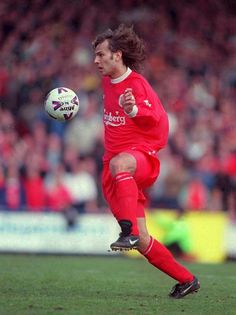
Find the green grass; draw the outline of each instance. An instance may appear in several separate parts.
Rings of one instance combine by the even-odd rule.
[[[144,259],[137,259],[117,257],[87,257],[81,256],[75,257],[0,255],[0,315],[65,315],[100,315],[120,314],[147,315],[151,314],[166,315],[193,315],[236,315],[236,264],[232,263],[215,265],[197,264],[185,265],[199,277],[202,287],[198,294],[194,294],[180,300],[171,300],[167,295],[170,289],[176,282],[160,272],[147,263]]]

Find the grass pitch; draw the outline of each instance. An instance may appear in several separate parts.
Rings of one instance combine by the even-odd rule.
[[[176,282],[149,265],[143,258],[137,259],[118,257],[91,257],[79,256],[75,257],[55,256],[0,255],[0,315],[90,315],[97,314],[108,315],[112,314],[125,315],[150,315],[154,314],[163,315],[206,315],[236,315],[236,263],[231,263],[215,265],[197,264],[184,264],[194,273],[198,276],[201,282],[201,290],[196,294],[190,295],[183,299],[177,300],[170,299],[167,295],[170,289]]]

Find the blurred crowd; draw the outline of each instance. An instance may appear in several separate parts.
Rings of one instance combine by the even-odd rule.
[[[145,39],[148,58],[142,71],[158,94],[169,115],[170,123],[169,147],[160,152],[161,170],[159,179],[150,191],[146,191],[150,208],[182,208],[194,211],[227,211],[231,217],[236,219],[236,83],[236,9],[234,1],[208,0],[191,1],[183,0],[176,1],[154,0],[147,1],[135,0],[108,1],[82,0],[23,0],[10,0],[0,2],[0,209],[38,211],[66,211],[71,208],[80,213],[106,211],[106,204],[102,196],[100,183],[103,148],[102,97],[100,86],[100,78],[93,64],[93,54],[91,43],[97,33],[108,28],[114,28],[121,22],[133,25],[137,33]],[[45,96],[52,88],[63,86],[73,89],[78,95],[80,100],[80,111],[76,118],[66,123],[57,122],[46,116],[43,105]]]

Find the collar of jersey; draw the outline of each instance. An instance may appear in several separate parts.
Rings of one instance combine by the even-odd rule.
[[[128,67],[126,72],[124,74],[117,78],[113,79],[111,79],[111,83],[114,84],[116,84],[122,82],[124,80],[131,74],[132,70]]]

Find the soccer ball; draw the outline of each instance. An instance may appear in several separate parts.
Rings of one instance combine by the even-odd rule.
[[[64,87],[59,87],[50,91],[47,95],[45,101],[45,105],[44,103],[46,113],[52,118],[61,121],[67,121],[72,119],[77,113],[79,109],[79,99],[75,92],[72,90],[68,88]]]

